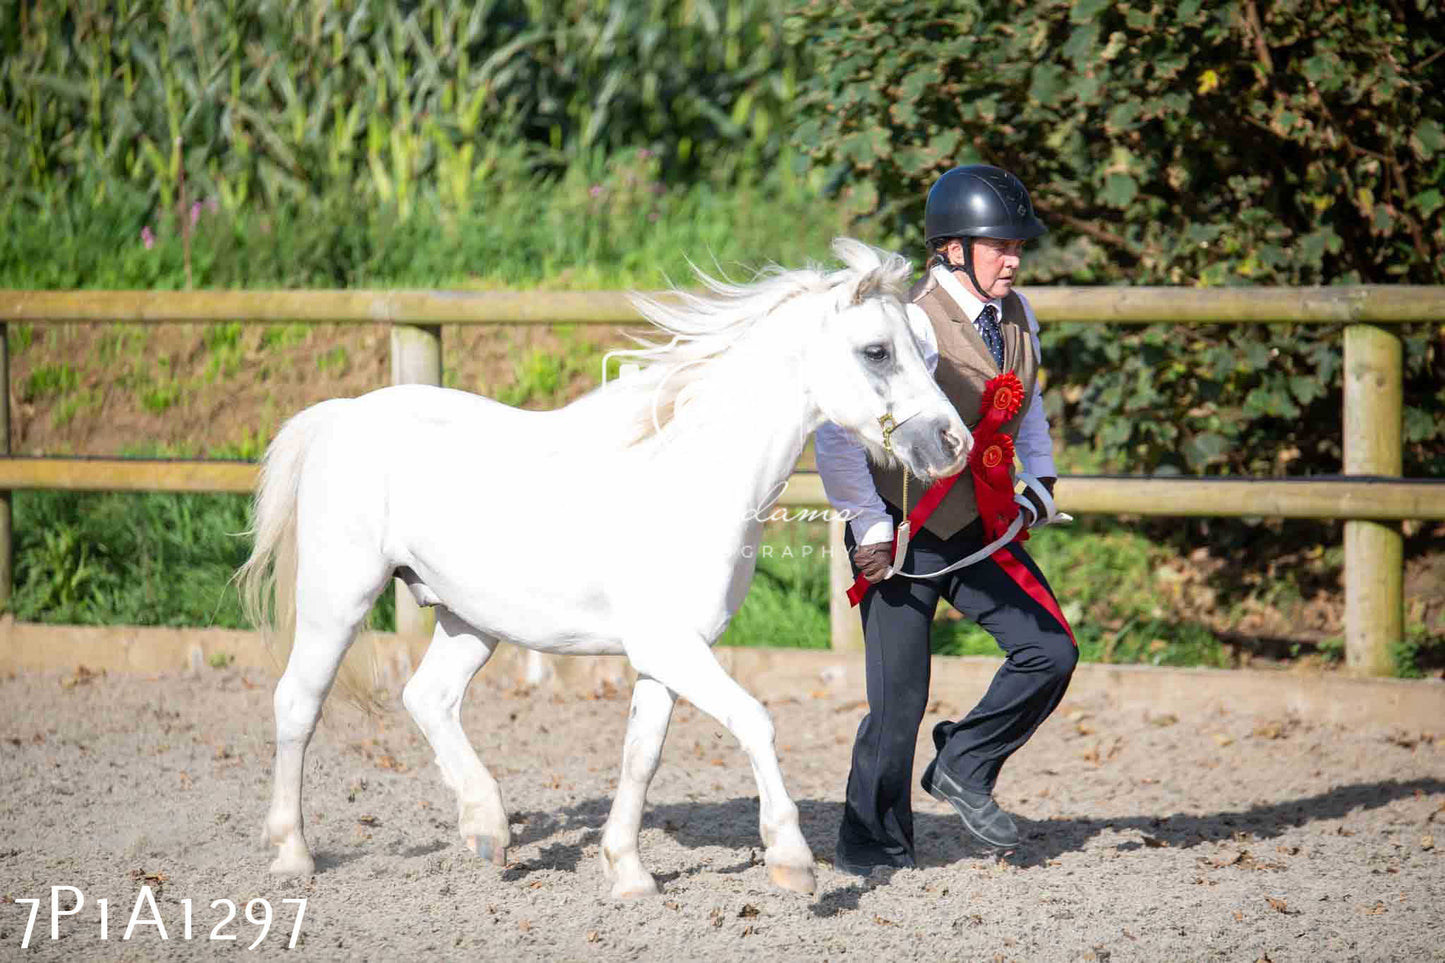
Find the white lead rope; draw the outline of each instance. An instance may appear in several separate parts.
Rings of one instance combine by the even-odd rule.
[[[913,579],[932,579],[975,564],[989,557],[1014,539],[1023,525],[1023,516],[1021,511],[1002,535],[984,547],[936,572],[926,574],[905,572],[901,570],[901,565],[906,554],[910,537],[909,524],[906,520],[899,526],[893,564],[884,576],[885,580],[895,575]],[[1017,478],[1040,497],[1045,513],[1043,519],[1037,519],[1031,528],[1054,523],[1064,523],[1073,521],[1072,516],[1058,511],[1051,495],[1036,477],[1028,473],[1020,472]],[[1033,513],[1037,507],[1021,493],[1015,495],[1015,502]]]

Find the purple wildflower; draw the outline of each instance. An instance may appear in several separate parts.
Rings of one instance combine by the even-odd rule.
[[[599,185],[593,185],[589,192],[591,197],[596,198],[601,196],[604,191],[603,187]]]
[[[148,250],[152,249],[156,239],[154,234],[149,225],[145,225],[141,232],[141,237],[144,247]]]
[[[191,204],[190,213],[190,223],[191,227],[195,227],[199,220],[202,209],[202,204],[199,200]]]

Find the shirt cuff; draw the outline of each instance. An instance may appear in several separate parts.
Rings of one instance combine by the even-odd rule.
[[[1032,455],[1024,460],[1024,470],[1038,478],[1049,477],[1057,477],[1055,462],[1051,454],[1040,453]]]
[[[865,545],[881,543],[891,543],[894,535],[892,518],[885,513],[866,512],[849,521],[849,524],[857,545]]]

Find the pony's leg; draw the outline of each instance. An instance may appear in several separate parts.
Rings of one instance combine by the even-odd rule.
[[[613,899],[651,895],[658,891],[652,875],[641,865],[638,849],[638,836],[648,787],[656,771],[675,702],[675,696],[668,688],[655,680],[644,676],[637,680],[634,689],[624,747],[618,788],[610,814],[602,834],[600,852],[604,873],[612,884],[611,895]]]
[[[314,871],[314,863],[305,840],[301,805],[304,756],[325,699],[343,659],[369,609],[389,575],[383,560],[359,550],[350,553],[350,566],[336,561],[348,557],[345,552],[328,558],[310,557],[302,544],[297,561],[295,634],[287,665],[274,693],[276,740],[273,799],[265,823],[265,841],[280,848],[269,870],[276,875],[306,875]]]
[[[449,610],[438,605],[435,632],[422,662],[403,690],[403,702],[433,748],[445,783],[457,794],[460,833],[471,852],[504,866],[511,833],[498,784],[476,754],[460,723],[460,711],[464,695],[471,680],[490,657],[497,643],[495,639],[481,634]]]
[[[785,789],[774,745],[774,727],[766,709],[725,672],[703,640],[694,634],[690,638],[656,637],[628,647],[628,655],[639,673],[651,677],[720,722],[739,740],[751,763],[760,795],[760,832],[765,845],[765,858],[771,880],[782,888],[809,894],[815,889],[814,858],[800,830],[796,806]]]
[[[326,625],[301,617],[299,611],[295,642],[285,670],[274,692],[276,739],[272,802],[265,823],[265,839],[280,850],[269,871],[278,875],[310,875],[315,865],[305,840],[301,806],[304,757],[324,701],[361,618],[349,624],[338,623]]]

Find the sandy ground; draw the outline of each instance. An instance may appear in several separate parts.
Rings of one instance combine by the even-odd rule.
[[[239,917],[219,931],[237,942],[208,939],[227,911],[211,901],[268,899],[277,920],[253,956],[283,953],[296,913],[283,899],[307,899],[295,956],[317,960],[447,958],[605,960],[657,959],[1002,960],[1445,960],[1445,740],[1419,733],[1357,731],[1227,711],[1147,717],[1096,701],[1068,700],[1005,771],[998,798],[1019,817],[1027,846],[998,859],[961,840],[955,817],[920,791],[914,793],[922,868],[861,880],[830,866],[851,737],[864,706],[844,698],[771,697],[783,767],[820,866],[815,897],[801,897],[771,888],[762,863],[752,774],[731,736],[687,704],[679,706],[643,827],[642,856],[664,887],[661,897],[619,905],[607,899],[595,853],[615,782],[626,710],[624,697],[581,698],[499,688],[481,677],[463,714],[467,730],[503,786],[516,840],[505,870],[469,857],[455,834],[455,809],[417,729],[402,712],[374,722],[333,704],[308,756],[306,818],[319,869],[312,879],[273,882],[257,840],[269,793],[270,681],[259,672],[206,669],[202,675],[149,678],[27,674],[0,681],[0,959],[177,959],[242,953],[262,930]],[[49,888],[77,886],[87,904],[49,939]],[[148,925],[121,939],[143,884],[152,888],[169,940]],[[977,693],[942,695],[925,723],[965,710]],[[43,898],[29,949],[20,950],[30,906],[15,899]],[[100,941],[100,898],[109,899],[109,941]],[[183,940],[184,899],[193,906],[193,939]]]

